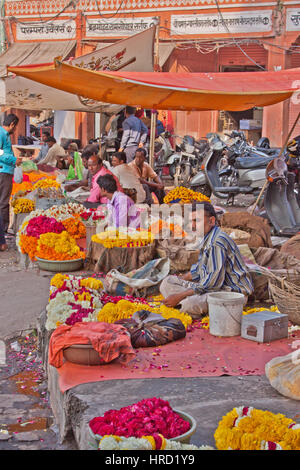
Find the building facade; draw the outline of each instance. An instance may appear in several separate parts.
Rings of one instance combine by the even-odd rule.
[[[4,21],[6,46],[18,43],[46,42],[56,44],[69,43],[75,45],[69,54],[77,56],[93,51],[100,44],[112,43],[148,28],[155,21],[159,21],[159,35],[158,54],[160,71],[183,72],[216,72],[277,70],[300,67],[300,2],[277,0],[132,0],[6,0]],[[173,123],[175,134],[182,135],[189,134],[201,139],[209,132],[245,129],[248,138],[255,143],[260,136],[268,136],[273,146],[282,145],[300,110],[300,97],[295,96],[289,100],[261,109],[254,109],[239,113],[210,111],[200,112],[173,112],[164,117]],[[92,113],[75,113],[74,121],[76,137],[84,144],[95,134],[95,120]],[[300,134],[300,122],[298,122],[294,135]],[[39,63],[47,62],[39,56]]]

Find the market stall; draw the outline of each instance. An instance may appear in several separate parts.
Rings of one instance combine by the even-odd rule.
[[[264,375],[266,364],[278,356],[286,356],[291,353],[291,341],[300,338],[299,323],[291,320],[273,303],[252,308],[234,305],[231,309],[241,329],[233,334],[214,334],[215,311],[195,322],[189,314],[165,306],[162,297],[127,295],[108,292],[111,272],[94,274],[81,272],[77,277],[67,274],[57,274],[52,278],[49,301],[46,311],[45,326],[49,340],[49,366],[58,369],[58,389],[63,393],[79,384],[106,380],[143,378],[216,376],[225,375]],[[293,82],[299,75],[299,70],[235,74],[142,74],[113,72],[93,72],[56,61],[52,64],[27,67],[8,67],[10,71],[30,79],[73,93],[108,102],[137,105],[147,108],[168,109],[228,109],[235,110],[274,104],[290,97],[296,89]],[[217,449],[242,449],[300,448],[300,432],[293,421],[285,421],[280,434],[267,433],[277,418],[270,414],[242,407],[233,409],[220,423],[215,435]],[[74,255],[79,256],[72,243],[66,253],[65,244],[55,241],[63,234],[70,235],[65,221],[70,219],[69,213],[64,217],[57,208],[45,214],[32,213],[19,232],[19,247],[33,257],[53,252],[53,246],[62,248],[61,257]],[[138,439],[138,425],[132,426],[131,433],[126,434],[119,421],[111,428],[102,427],[106,415],[92,422],[100,425],[91,428],[101,449],[112,449],[124,439],[131,438]],[[115,248],[130,249],[130,243],[151,243],[151,229],[147,228],[144,238],[141,232],[133,240],[121,237],[125,245],[117,246],[120,241],[120,233],[115,231],[113,236],[107,231],[92,235],[91,239],[110,251]],[[169,414],[178,424],[178,434],[170,436],[160,426],[149,429],[151,449],[173,446],[165,440],[180,436],[191,429],[192,423],[179,427],[180,419],[168,408]],[[195,198],[193,194],[177,189],[166,198],[166,204],[179,203],[183,206]],[[300,398],[298,374],[289,377],[280,393],[287,394],[287,388],[293,388],[295,400]],[[240,423],[245,416],[249,418],[251,431],[244,430]],[[73,233],[78,233],[79,225],[74,228],[74,220],[78,221],[76,215],[72,213],[70,225]],[[91,349],[102,362],[91,367]],[[159,219],[153,222],[152,229],[162,230],[163,226]],[[43,233],[44,224],[36,223],[37,217],[46,217],[46,227]],[[55,232],[49,232],[49,219],[52,215]],[[258,273],[264,273],[251,257],[253,268]],[[256,428],[266,423],[267,427],[257,436]],[[68,348],[77,350],[75,355],[66,357]],[[146,444],[132,440],[133,449]],[[114,325],[115,336],[110,335],[108,325]],[[234,432],[239,431],[239,439],[233,443]],[[88,345],[84,350],[78,351],[78,345]],[[158,412],[160,403],[155,401],[154,408]],[[127,276],[119,276],[125,286]],[[108,435],[108,442],[101,440],[104,434]],[[164,436],[158,441],[156,434]],[[173,224],[173,234],[177,230]]]

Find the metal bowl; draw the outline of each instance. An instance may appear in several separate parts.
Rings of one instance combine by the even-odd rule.
[[[72,260],[48,260],[40,258],[37,257],[36,259],[40,269],[47,271],[56,272],[64,272],[75,271],[79,270],[82,266],[85,259],[81,258]]]

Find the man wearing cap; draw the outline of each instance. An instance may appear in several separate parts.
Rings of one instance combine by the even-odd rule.
[[[223,232],[218,225],[215,211],[212,205],[207,202],[197,202],[192,205],[190,220],[194,232],[196,227],[200,231],[199,235],[203,237],[199,244],[199,255],[198,262],[191,267],[190,271],[182,275],[176,276],[171,275],[163,280],[160,289],[164,299],[163,303],[169,307],[179,307],[181,311],[189,314],[194,318],[199,318],[203,315],[208,313],[207,295],[209,292],[230,291],[245,294],[245,305],[249,297],[253,291],[253,285],[251,276],[247,269],[237,246],[230,236]]]

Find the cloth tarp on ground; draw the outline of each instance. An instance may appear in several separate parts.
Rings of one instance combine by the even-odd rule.
[[[62,393],[80,384],[101,381],[123,379],[123,380],[134,379],[178,378],[191,377],[215,377],[225,375],[235,376],[252,375],[265,375],[265,364],[275,357],[283,356],[293,351],[292,346],[293,342],[300,339],[300,331],[295,331],[292,337],[274,341],[270,343],[260,343],[244,339],[240,336],[232,337],[215,337],[202,328],[194,328],[185,338],[162,346],[136,349],[136,357],[130,363],[125,366],[116,361],[102,366],[87,366],[66,362],[61,367],[57,369],[59,377],[59,387]]]
[[[35,64],[28,66],[8,67],[8,71],[21,76],[58,89],[103,102],[144,107],[149,109],[172,110],[221,110],[236,111],[249,109],[255,106],[265,106],[275,104],[291,97],[297,89],[296,80],[300,78],[300,68],[273,72],[184,73],[160,72],[112,72],[94,71],[76,67],[56,60],[51,64]]]

